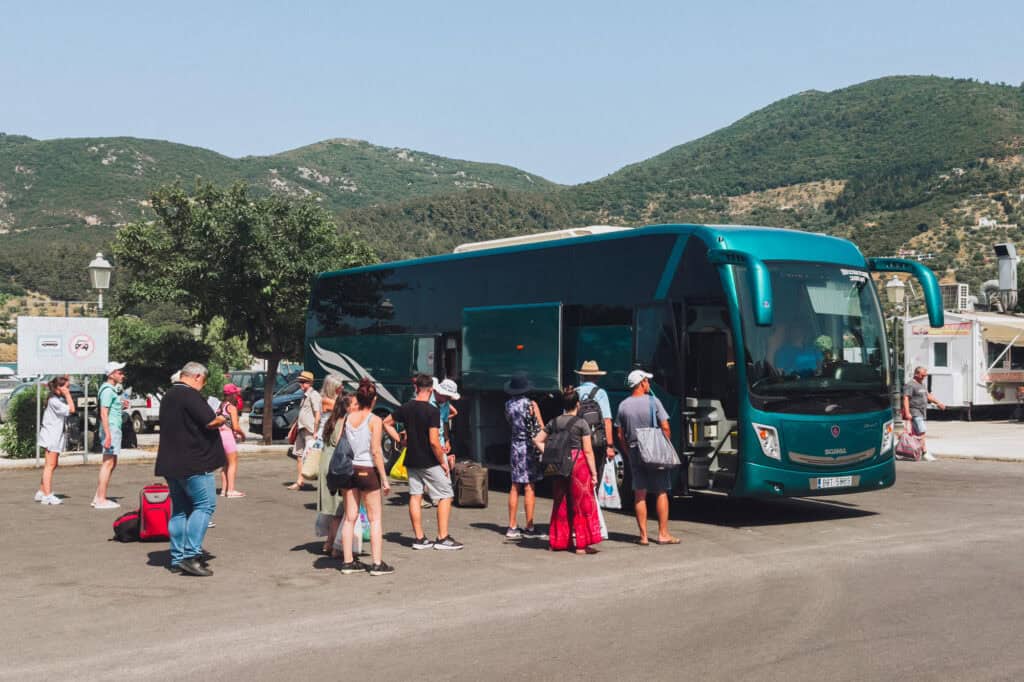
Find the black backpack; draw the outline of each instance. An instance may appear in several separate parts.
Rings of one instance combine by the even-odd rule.
[[[603,451],[607,446],[606,436],[603,419],[600,406],[595,397],[600,388],[594,385],[594,388],[579,402],[578,415],[585,420],[590,427],[592,438],[592,443],[595,454],[599,454],[603,455]]]
[[[555,476],[570,477],[575,463],[575,458],[571,441],[572,437],[572,428],[581,418],[575,415],[574,418],[568,421],[563,428],[558,428],[558,417],[550,422],[553,430],[545,439],[541,462],[545,469],[550,469]]]
[[[113,523],[113,527],[114,539],[121,542],[130,542],[139,541],[140,517],[139,509],[122,514]]]
[[[354,471],[354,451],[345,435],[344,429],[345,419],[342,422],[341,433],[336,444],[329,464],[328,471],[329,475],[340,479],[350,477]]]

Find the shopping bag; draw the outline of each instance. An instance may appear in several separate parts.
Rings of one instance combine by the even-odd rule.
[[[614,461],[607,459],[603,471],[602,478],[599,484],[598,495],[599,506],[608,509],[622,509],[622,502],[618,487]]]
[[[320,470],[320,459],[322,455],[322,442],[318,441],[307,452],[302,465],[301,474],[304,479],[312,481],[318,479]]]
[[[406,452],[406,448],[403,448],[398,458],[392,468],[389,475],[391,479],[407,481],[408,479],[408,474],[404,463]]]
[[[322,513],[318,513],[315,521],[314,530],[314,537],[324,537],[328,536],[331,521],[334,517],[331,515]]]
[[[919,461],[922,457],[923,448],[919,437],[913,434],[908,431],[904,431],[900,436],[895,447],[895,453],[898,458],[916,461]]]
[[[600,532],[602,540],[608,540],[608,531],[604,516],[599,503],[596,508],[599,521],[600,525]],[[595,502],[597,497],[595,492]]]
[[[370,541],[370,525],[366,509],[364,505],[360,503],[357,523],[362,527],[361,539],[366,542]]]
[[[363,538],[363,531],[361,527],[361,521],[357,517],[353,531],[353,556],[362,554]],[[344,524],[340,523],[336,535],[332,544],[333,549],[339,553],[343,552],[342,537],[342,533],[344,529]]]

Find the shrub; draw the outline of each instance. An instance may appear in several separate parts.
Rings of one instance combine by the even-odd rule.
[[[8,413],[8,419],[0,427],[0,450],[4,451],[10,458],[31,458],[36,456],[36,392],[32,390],[23,390],[11,400]],[[46,390],[42,398],[46,397]]]

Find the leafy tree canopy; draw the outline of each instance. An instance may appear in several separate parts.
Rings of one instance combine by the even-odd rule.
[[[205,325],[215,317],[223,318],[226,336],[245,336],[249,353],[268,361],[264,439],[270,440],[271,393],[279,361],[301,356],[305,317],[312,279],[320,272],[376,262],[375,256],[360,240],[358,234],[339,235],[331,214],[311,200],[296,200],[278,196],[254,196],[244,182],[224,188],[200,181],[190,194],[178,183],[156,189],[150,198],[156,221],[131,223],[118,231],[113,250],[120,265],[132,273],[121,294],[127,305],[139,301],[171,301],[186,309],[191,323]]]

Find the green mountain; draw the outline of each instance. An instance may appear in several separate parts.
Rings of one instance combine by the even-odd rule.
[[[934,77],[890,77],[831,92],[805,92],[781,100],[707,136],[676,147],[596,181],[527,196],[492,191],[454,198],[438,196],[346,212],[342,218],[370,234],[382,229],[397,234],[414,232],[428,239],[396,243],[425,252],[444,251],[482,227],[481,239],[549,229],[551,225],[611,224],[634,225],[671,222],[695,222],[773,225],[835,234],[854,240],[867,255],[916,254],[941,275],[952,270],[976,292],[979,283],[994,276],[991,243],[1024,237],[1019,226],[1024,221],[1024,90],[1016,87]],[[481,220],[480,205],[490,206]],[[418,252],[386,255],[422,255]]]
[[[479,188],[522,190],[552,189],[554,185],[543,178],[507,166],[461,161],[405,149],[386,148],[355,140],[335,139],[270,156],[233,159],[204,149],[162,141],[130,138],[88,138],[39,141],[25,137],[0,134],[0,230],[16,231],[41,227],[65,227],[77,225],[116,225],[144,216],[147,193],[154,187],[177,180],[189,185],[199,176],[216,183],[227,183],[243,178],[259,190],[301,197],[314,195],[334,210]]]
[[[509,167],[464,162],[345,140],[328,141],[273,156],[230,159],[208,151],[168,143],[127,139],[37,141],[22,137],[0,136],[0,228],[49,226],[43,251],[40,234],[0,235],[0,273],[55,294],[64,286],[38,259],[40,253],[60,253],[71,259],[109,240],[114,224],[141,215],[147,188],[178,178],[189,182],[196,174],[219,183],[244,178],[260,189],[302,196],[312,193],[338,214],[339,229],[359,229],[387,260],[448,251],[458,243],[594,223],[634,225],[664,222],[703,222],[775,225],[835,234],[853,239],[867,255],[915,254],[940,274],[950,271],[973,287],[994,276],[990,244],[1024,237],[1024,88],[934,77],[899,76],[875,80],[831,92],[808,91],[780,100],[718,131],[591,182],[565,188]]]

